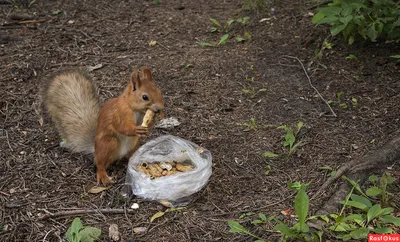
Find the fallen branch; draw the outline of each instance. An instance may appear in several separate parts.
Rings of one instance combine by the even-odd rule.
[[[39,217],[38,220],[41,220],[50,218],[68,216],[72,216],[82,214],[105,213],[103,214],[123,214],[128,213],[132,214],[137,212],[136,210],[130,209],[80,209],[78,210],[70,210],[53,213],[49,213]]]
[[[326,100],[314,85],[312,84],[310,76],[309,77],[308,73],[300,59],[296,57],[292,56],[285,55],[282,57],[284,57],[297,60],[300,64],[308,80],[309,84],[317,93],[321,99],[329,108],[331,112],[334,117],[337,117],[336,113],[334,111],[331,107],[327,100]]]

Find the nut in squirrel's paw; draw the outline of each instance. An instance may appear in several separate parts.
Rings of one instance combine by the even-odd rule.
[[[141,126],[146,127],[148,127],[149,124],[153,118],[155,114],[151,109],[147,109],[147,110],[143,119]]]

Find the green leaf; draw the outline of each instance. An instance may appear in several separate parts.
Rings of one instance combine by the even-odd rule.
[[[264,221],[260,220],[256,219],[258,220],[253,220],[251,223],[255,225],[264,223]]]
[[[349,60],[353,59],[357,61],[358,60],[356,56],[352,54],[350,54],[344,58],[347,60]]]
[[[83,225],[80,219],[81,218],[75,218],[72,223],[68,230],[67,229],[66,236],[67,240],[71,242],[79,241],[79,232],[83,227]]]
[[[391,223],[395,225],[396,226],[400,226],[400,218],[396,217],[395,217],[392,215],[385,215],[380,217],[380,220],[385,223]]]
[[[225,44],[227,39],[229,38],[229,34],[224,34],[221,38],[218,44],[219,45]]]
[[[354,194],[352,194],[351,197],[352,200],[358,202],[362,203],[362,204],[366,205],[367,209],[368,208],[372,207],[372,202],[368,199],[364,197]]]
[[[343,219],[343,221],[351,221],[356,223],[361,226],[362,226],[364,220],[364,216],[360,214],[352,214],[348,216]]]
[[[208,42],[200,42],[199,44],[204,47],[213,47],[216,45]]]
[[[367,228],[359,228],[355,230],[351,232],[350,233],[351,237],[354,239],[362,239],[367,238],[369,231],[369,229]]]
[[[322,215],[318,217],[327,223],[331,222],[330,221],[329,217],[326,215]]]
[[[245,34],[244,34],[246,38],[250,40],[251,38],[251,34],[249,32],[245,32]]]
[[[373,232],[377,234],[391,234],[393,233],[393,229],[388,227],[383,227],[381,228],[377,228],[373,229]]]
[[[351,14],[353,10],[354,9],[350,6],[352,5],[350,5],[345,2],[342,3],[342,8],[341,15],[343,16],[347,16]]]
[[[322,8],[318,8],[317,11],[327,16],[335,15],[339,15],[341,13],[342,9],[341,7],[324,7]]]
[[[325,170],[332,171],[333,169],[333,168],[329,166],[324,166],[317,168],[321,170]]]
[[[376,204],[370,208],[367,213],[367,224],[375,218],[381,214],[382,210],[380,204]]]
[[[297,127],[298,131],[299,132],[302,127],[303,127],[304,123],[300,121],[300,122],[297,123]]]
[[[305,221],[308,214],[309,208],[309,199],[304,187],[298,191],[298,192],[295,198],[294,205],[294,206],[299,222],[300,231],[303,231],[303,227],[305,227]]]
[[[250,18],[251,17],[243,17],[236,20],[236,21],[243,24],[246,24]]]
[[[373,43],[374,41],[375,43],[377,36],[377,32],[375,26],[375,24],[371,24],[369,28],[368,27],[367,35]]]
[[[222,28],[222,27],[219,22],[215,19],[213,18],[208,19],[215,25],[221,28]]]
[[[381,186],[381,187],[385,187],[389,184],[391,184],[396,180],[388,174],[386,173],[384,173],[380,180]]]
[[[262,88],[257,91],[259,92],[264,92],[268,90],[264,88],[263,88]]]
[[[258,214],[260,218],[262,221],[266,221],[267,220],[266,216],[262,213],[260,213]]]
[[[292,228],[301,233],[307,233],[309,232],[309,228],[307,224],[305,223],[301,225],[300,221],[299,223],[296,223]]]
[[[57,15],[63,12],[64,11],[59,9],[55,11],[51,14],[53,15]]]
[[[348,24],[353,18],[353,17],[352,15],[348,15],[348,16],[340,18],[339,17],[339,21],[343,23],[345,26],[345,28]]]
[[[394,56],[389,56],[392,58],[400,59],[400,55],[392,55]]]
[[[274,230],[281,232],[284,236],[289,237],[293,236],[294,234],[292,230],[291,231],[290,227],[285,224],[281,223],[279,224],[277,224],[274,228]]]
[[[240,42],[244,42],[246,39],[242,37],[235,37],[235,41]]]
[[[382,193],[382,190],[380,188],[376,187],[371,187],[367,189],[365,193],[366,193],[367,196],[376,196]]]
[[[345,29],[346,25],[342,24],[341,24],[331,27],[330,31],[332,36],[335,36]]]
[[[395,210],[393,208],[390,207],[382,209],[380,214],[378,215],[386,215],[390,214]]]
[[[355,39],[354,36],[355,35],[351,35],[350,37],[349,35],[348,44],[351,45],[353,44]]]
[[[367,211],[368,209],[368,207],[364,204],[360,202],[354,201],[349,201],[346,203],[348,207],[349,206],[354,207],[360,209],[364,211]],[[344,204],[344,201],[339,202],[342,204]]]
[[[324,20],[325,15],[323,13],[319,12],[315,14],[312,19],[312,23],[315,24],[319,24],[319,20],[320,22],[323,18]]]
[[[101,230],[97,228],[93,227],[86,227],[82,230],[81,230],[79,234],[80,234],[81,240],[79,241],[84,242],[92,242],[96,240],[100,237],[101,233]]]
[[[230,232],[244,233],[248,233],[248,230],[239,223],[235,221],[231,220],[229,220],[228,223],[231,228],[229,231]]]
[[[264,157],[271,158],[278,157],[279,155],[269,151],[265,152],[263,154]]]
[[[229,20],[226,25],[225,28],[226,29],[233,23],[237,20]]]
[[[165,212],[161,211],[160,211],[156,213],[151,217],[150,222],[152,222],[156,219],[161,217],[164,216]]]
[[[294,134],[291,130],[287,132],[285,136],[285,141],[286,141],[284,146],[288,146],[289,144],[289,147],[292,147],[295,141],[295,136]]]
[[[324,24],[326,23],[332,25],[339,23],[339,18],[336,16],[328,16],[324,18],[317,22],[317,25]]]
[[[251,90],[245,89],[240,90],[242,91],[242,92],[247,94],[251,92]]]

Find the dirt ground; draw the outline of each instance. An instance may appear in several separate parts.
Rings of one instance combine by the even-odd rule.
[[[392,138],[400,135],[400,66],[390,55],[400,54],[400,46],[395,43],[383,43],[343,45],[340,38],[328,38],[329,30],[325,27],[316,27],[311,24],[312,1],[272,1],[260,12],[242,10],[243,0],[221,1],[162,1],[158,6],[152,1],[109,1],[99,0],[71,1],[38,1],[28,7],[17,8],[4,0],[0,6],[0,109],[0,241],[56,241],[63,237],[75,216],[64,216],[47,219],[38,219],[44,214],[76,209],[128,209],[135,201],[141,207],[133,214],[96,213],[79,215],[85,224],[103,229],[101,241],[108,241],[109,224],[116,223],[124,241],[252,241],[251,237],[229,232],[228,219],[238,219],[241,214],[251,211],[290,220],[281,215],[281,211],[293,207],[294,192],[287,188],[287,183],[295,181],[310,182],[309,195],[313,194],[327,178],[327,172],[319,170],[322,165],[336,169],[342,164],[380,147]],[[38,114],[38,90],[43,76],[64,68],[94,66],[100,64],[102,68],[90,72],[100,91],[102,101],[119,94],[128,81],[134,66],[149,66],[153,72],[155,82],[164,93],[167,116],[177,117],[182,125],[169,131],[153,129],[147,140],[167,133],[187,139],[210,150],[213,156],[213,173],[207,186],[195,196],[195,200],[179,212],[171,212],[150,223],[151,215],[166,208],[156,203],[135,198],[124,199],[120,193],[125,178],[126,161],[113,165],[109,171],[119,181],[111,188],[99,194],[87,194],[87,188],[95,184],[95,169],[90,156],[72,153],[57,146],[60,140],[53,126],[48,121],[41,127]],[[299,120],[305,124],[298,137],[303,145],[289,158],[265,159],[262,155],[264,151],[286,152],[282,146],[283,132],[272,125],[289,125],[294,128]],[[234,23],[228,31],[230,38],[227,43],[218,47],[203,47],[198,44],[202,41],[218,41],[222,34],[209,32],[212,25],[208,18],[215,18],[222,23],[245,16],[251,17],[247,25]],[[250,224],[250,217],[241,220],[254,234],[272,241],[278,240],[279,234],[267,232],[274,224],[256,227]],[[299,61],[285,56],[297,57],[305,65],[312,82],[326,100],[334,101],[331,105],[338,117],[334,117],[328,107],[311,87]],[[315,57],[315,49],[320,50],[325,39],[333,49],[324,49],[319,59]],[[245,31],[251,33],[251,39],[237,44],[233,36],[244,36]],[[400,177],[398,161],[388,170],[396,179]],[[324,204],[326,196],[310,203],[313,210]],[[397,183],[391,191],[399,202],[400,188]],[[338,92],[343,92],[341,100],[348,108],[339,107],[336,96]],[[22,13],[34,16],[33,20],[15,19]],[[137,234],[132,231],[137,227],[147,227],[147,233]],[[253,117],[255,123],[249,131],[243,124],[248,124]],[[256,94],[243,93],[242,89],[254,90]],[[357,59],[344,59],[350,54],[356,55]],[[148,46],[151,40],[158,41],[156,46]],[[268,166],[272,167],[270,173],[265,175]],[[327,194],[335,190],[336,183]]]

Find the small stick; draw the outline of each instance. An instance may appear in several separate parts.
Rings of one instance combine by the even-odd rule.
[[[70,210],[53,213],[50,213],[42,216],[37,219],[40,220],[57,217],[67,216],[71,216],[81,214],[99,213],[114,214],[134,213],[138,212],[132,209],[81,209],[77,210]]]
[[[6,196],[10,196],[10,195],[4,192],[0,191],[0,194]]]
[[[5,130],[6,137],[7,141],[9,147],[12,152],[14,151],[10,144],[9,138],[7,130]]]
[[[307,72],[307,71],[304,66],[300,59],[299,59],[296,57],[285,55],[283,57],[294,59],[298,61],[301,65],[302,68],[308,79],[309,84],[317,93],[323,102],[328,106],[334,117],[337,117],[336,113],[333,110],[329,104],[324,98],[315,86],[312,84],[311,79]]]

